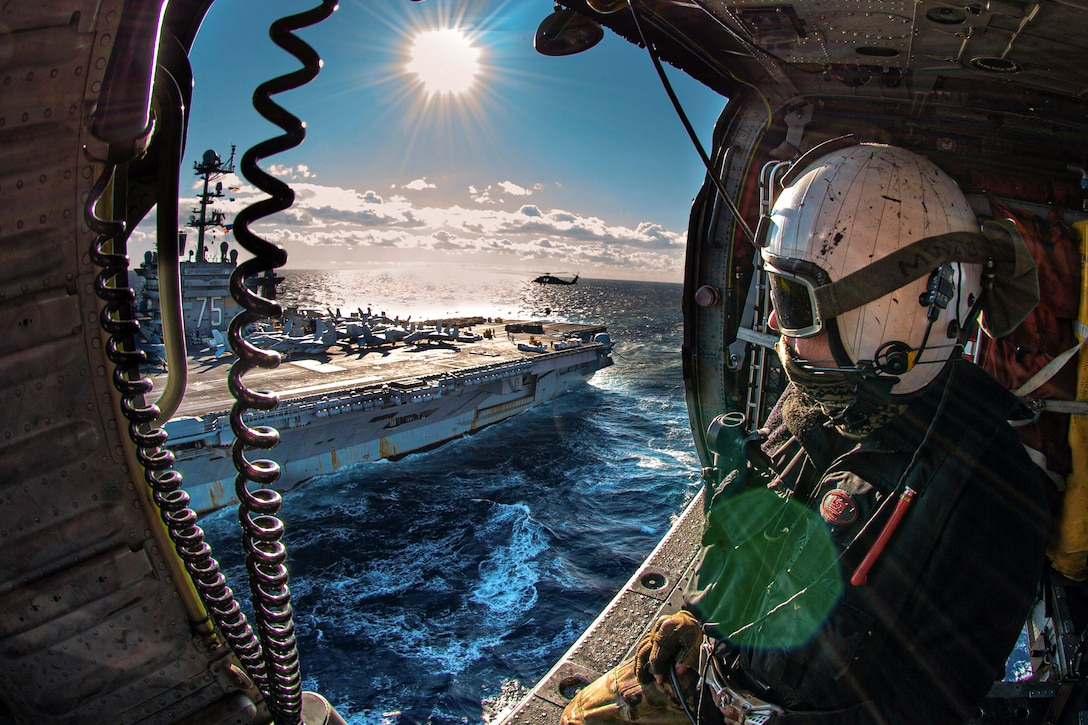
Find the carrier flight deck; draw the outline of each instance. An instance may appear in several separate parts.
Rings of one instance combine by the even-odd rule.
[[[394,459],[476,431],[563,394],[611,363],[611,342],[603,326],[539,321],[499,321],[436,330],[433,334],[383,343],[378,340],[333,343],[323,352],[286,351],[278,369],[253,369],[243,376],[248,388],[276,392],[280,402],[274,411],[246,413],[246,423],[275,426],[280,434],[280,444],[261,455],[280,463],[281,477],[274,487],[284,491],[315,475],[332,472],[346,465],[385,458]],[[230,448],[235,438],[228,420],[232,399],[226,383],[227,371],[237,358],[214,346],[189,358],[187,394],[165,429],[193,509],[201,513],[233,503],[235,475]],[[152,375],[157,396],[167,382],[168,372]]]

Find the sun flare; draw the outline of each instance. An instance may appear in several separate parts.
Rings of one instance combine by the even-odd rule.
[[[461,30],[454,28],[420,31],[411,39],[408,53],[410,59],[405,69],[417,77],[428,96],[437,94],[456,95],[464,94],[472,89],[481,70],[481,49],[473,45],[471,39]]]

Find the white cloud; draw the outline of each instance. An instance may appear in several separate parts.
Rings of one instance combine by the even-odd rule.
[[[470,187],[470,198],[478,204],[495,204],[499,201],[491,197],[489,189],[482,192],[477,191],[474,187]]]
[[[426,177],[421,177],[401,186],[401,188],[409,189],[415,191],[419,191],[427,189],[433,189],[437,188],[435,184],[426,181]]]
[[[469,185],[468,190],[469,196],[475,203],[491,205],[500,204],[506,201],[504,195],[512,197],[526,197],[543,190],[543,184],[535,183],[530,187],[525,187],[508,180],[489,185],[481,190],[476,185]]]
[[[513,196],[528,196],[541,188],[541,184],[536,184],[532,189],[528,189],[509,181],[502,181],[496,185],[504,191],[504,192]]]
[[[267,169],[268,173],[274,176],[284,178],[291,180],[300,180],[316,178],[316,174],[314,174],[306,164],[299,164],[293,167],[280,164],[271,164]]]
[[[414,196],[392,193],[385,196],[372,189],[361,190],[297,180],[292,186],[296,194],[293,208],[258,221],[255,225],[258,234],[288,249],[293,267],[322,266],[322,262],[363,266],[373,263],[426,261],[433,264],[500,265],[518,273],[532,273],[544,268],[578,269],[583,276],[681,280],[686,233],[670,230],[649,219],[626,223],[583,213],[576,209],[550,207],[545,200],[549,193],[539,183],[526,188],[508,181],[462,188],[459,199],[419,203]],[[219,202],[229,217],[264,194],[244,185],[234,203]],[[395,188],[417,191],[436,189],[436,185],[421,177]],[[536,194],[536,203],[524,203],[525,197]]]

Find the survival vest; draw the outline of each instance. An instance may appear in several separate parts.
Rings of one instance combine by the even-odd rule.
[[[788,390],[770,418],[772,430],[762,449],[771,460],[771,477],[739,476],[718,491],[711,503],[699,563],[686,592],[685,604],[723,645],[736,669],[764,698],[793,710],[871,709],[888,722],[916,722],[919,711],[961,718],[985,695],[1017,638],[1041,577],[1049,522],[1039,474],[1005,421],[1018,401],[970,362],[955,362],[944,373],[955,377],[931,388],[901,416],[857,445],[808,417],[798,424],[790,409],[800,396]],[[878,534],[904,484],[920,492],[862,586],[851,585],[848,578]],[[854,722],[840,714],[837,723]],[[873,722],[871,714],[856,721]]]

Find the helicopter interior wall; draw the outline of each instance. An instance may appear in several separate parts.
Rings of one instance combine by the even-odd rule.
[[[126,276],[104,271],[118,260],[120,225],[111,220],[127,203],[123,173],[109,186],[105,160],[126,146],[110,147],[90,130],[110,126],[107,109],[140,109],[150,86],[149,74],[125,63],[154,47],[158,3],[48,2],[10,5],[4,19],[3,91],[0,95],[0,185],[6,196],[0,211],[0,329],[5,330],[0,356],[0,403],[4,411],[0,437],[0,537],[5,555],[0,562],[0,722],[108,723],[173,722],[195,715],[204,723],[235,716],[239,722],[260,719],[259,695],[233,665],[238,661],[220,637],[213,636],[157,512],[147,505],[150,495],[121,407],[142,403],[118,389],[133,381],[114,374],[118,349],[103,328],[102,309],[125,293],[106,289]],[[179,5],[178,22],[194,33],[195,4]],[[183,57],[181,39],[165,40]],[[142,139],[128,138],[131,149],[138,149]]]

